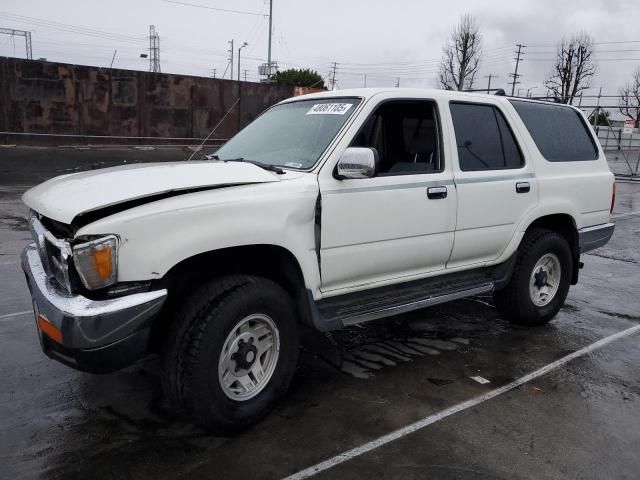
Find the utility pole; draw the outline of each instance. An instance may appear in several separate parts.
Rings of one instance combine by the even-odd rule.
[[[489,75],[485,75],[484,78],[488,78],[487,92],[488,94],[490,93],[491,85],[491,80],[496,78],[500,78],[496,75],[490,74]]]
[[[368,87],[367,86],[367,75],[365,72],[364,77],[364,88]]]
[[[332,62],[332,70],[330,78],[331,90],[335,90],[336,78],[337,62]]]
[[[595,127],[597,126],[599,113],[600,107],[600,102],[602,91],[602,87],[600,87],[599,92],[597,99],[597,105],[595,110],[594,117],[593,126]]]
[[[267,65],[268,67],[267,82],[270,82],[272,71],[272,28],[273,6],[273,0],[269,0],[269,24],[268,47],[268,52]]]
[[[150,62],[149,71],[159,73],[161,72],[160,59],[160,39],[159,35],[155,29],[155,25],[150,25],[149,46],[149,50],[150,54],[149,56]]]
[[[398,77],[396,77],[395,88],[399,88],[400,86],[400,78]]]
[[[238,69],[238,81],[240,81],[241,65],[240,59],[241,55],[241,49],[249,45],[248,44],[247,42],[243,42],[243,43],[238,49],[237,65]]]
[[[518,69],[521,55],[523,55],[522,49],[527,47],[521,44],[516,44],[518,50],[514,52],[518,56],[514,59],[516,60],[515,71],[513,74],[508,75],[513,78],[511,96],[513,96],[515,89],[515,85],[521,83],[517,79],[522,76],[518,73]]]
[[[230,73],[230,77],[233,81],[233,74],[234,70],[233,66],[234,60],[234,51],[233,47],[234,45],[234,41],[232,38],[232,40],[228,42],[230,46],[229,50],[228,51],[230,56],[229,57]]]
[[[31,32],[23,30],[19,30],[4,28],[0,28],[0,34],[5,34],[13,36],[25,36],[25,51],[27,59],[32,60],[33,58],[32,49]]]
[[[244,82],[248,81],[247,80],[247,74],[248,70],[246,69],[244,69]]]
[[[213,78],[216,79],[217,70],[215,67],[213,70]]]

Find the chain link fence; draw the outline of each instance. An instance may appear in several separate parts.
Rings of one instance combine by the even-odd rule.
[[[640,180],[640,133],[638,129],[634,129],[629,133],[625,133],[624,129],[619,127],[605,126],[600,125],[595,128],[600,143],[607,156],[610,167],[613,173],[620,178],[628,178],[634,180]]]

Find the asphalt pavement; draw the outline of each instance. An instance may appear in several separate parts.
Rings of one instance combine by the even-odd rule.
[[[498,315],[489,296],[471,298],[348,329],[329,336],[309,335],[303,342],[301,361],[288,396],[263,422],[244,434],[226,438],[210,436],[164,408],[155,357],[112,375],[94,375],[77,372],[47,358],[39,349],[29,295],[18,261],[19,250],[30,240],[20,196],[25,189],[60,169],[55,153],[42,151],[34,164],[13,152],[10,165],[5,150],[0,150],[0,457],[0,479],[132,479],[303,478],[443,478],[447,479],[590,478],[638,478],[640,463],[640,335],[640,233],[640,184],[620,183],[614,217],[617,229],[609,245],[585,255],[579,284],[571,289],[566,305],[554,321],[543,328],[527,329],[510,325]],[[101,160],[115,165],[128,159],[130,152],[113,150]],[[95,164],[95,152],[84,151],[85,166]],[[184,152],[163,152],[166,159],[183,157]],[[63,168],[78,169],[76,159]]]

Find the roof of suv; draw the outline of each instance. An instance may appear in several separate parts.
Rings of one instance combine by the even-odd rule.
[[[517,97],[513,97],[475,92],[420,88],[396,88],[389,87],[385,88],[359,88],[329,91],[326,91],[289,98],[279,103],[284,103],[302,100],[325,99],[347,97],[359,97],[367,99],[380,94],[386,94],[393,93],[396,98],[424,98],[450,100],[464,100],[468,101],[489,100],[496,102],[506,102],[511,99],[560,106],[565,106],[576,109],[574,106],[546,101]]]

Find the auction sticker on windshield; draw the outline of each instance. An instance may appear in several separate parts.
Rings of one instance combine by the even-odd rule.
[[[307,113],[307,115],[327,114],[338,115],[343,115],[351,108],[353,104],[349,103],[325,103],[321,104],[315,104]]]

